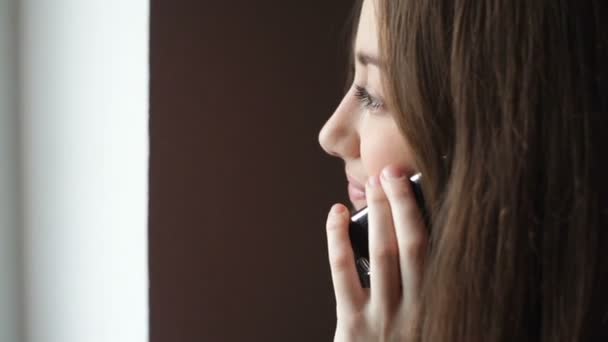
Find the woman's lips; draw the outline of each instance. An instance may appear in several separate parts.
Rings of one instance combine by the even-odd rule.
[[[364,192],[365,190],[364,186],[360,183],[354,178],[352,177],[347,173],[346,175],[348,182],[354,186],[357,189]]]
[[[352,202],[356,201],[365,200],[366,196],[365,195],[365,191],[357,187],[351,183],[349,181],[348,186],[348,191],[350,199]]]
[[[365,201],[366,198],[365,189],[355,178],[350,176],[351,175],[346,171],[346,176],[348,180],[348,192],[350,200],[353,204],[353,205],[357,206],[356,202]],[[361,205],[364,203],[358,203]]]

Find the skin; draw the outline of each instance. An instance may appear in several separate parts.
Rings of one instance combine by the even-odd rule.
[[[347,207],[338,203],[333,205],[326,222],[329,259],[336,301],[337,323],[334,341],[400,341],[411,335],[411,322],[415,319],[425,252],[428,239],[422,218],[407,178],[415,173],[410,151],[393,118],[389,108],[382,106],[365,107],[355,95],[356,91],[355,85],[365,88],[380,103],[382,98],[381,67],[356,61],[354,84],[319,134],[319,142],[327,153],[343,159],[347,174],[365,186],[366,200],[353,201],[353,209],[357,209],[368,206],[371,291],[360,286],[348,233],[348,224],[351,213]],[[378,56],[378,38],[373,0],[366,0],[363,5],[354,52],[374,56]]]
[[[388,108],[383,104],[381,108],[366,108],[362,102],[355,96],[356,91],[355,85],[365,88],[378,102],[383,102],[381,68],[373,64],[363,64],[358,58],[355,67],[354,84],[345,95],[338,107],[319,133],[319,143],[328,154],[344,159],[346,172],[362,187],[370,176],[379,174],[382,168],[390,164],[395,164],[401,168],[410,176],[416,173],[408,146]],[[370,56],[378,56],[378,38],[374,6],[372,1],[364,1],[355,44],[355,55],[362,54]],[[351,202],[355,210],[363,208],[366,204],[365,200]]]

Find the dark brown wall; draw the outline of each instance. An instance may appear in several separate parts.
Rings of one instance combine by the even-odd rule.
[[[339,101],[343,88],[345,65],[344,49],[346,37],[343,33],[351,4],[347,0],[268,1],[164,1],[156,0],[152,2],[151,35],[150,283],[151,342],[209,341],[328,341],[332,339],[335,324],[334,301],[326,252],[325,219],[330,205],[338,200],[346,204],[346,184],[342,161],[326,156],[318,144],[318,132]]]

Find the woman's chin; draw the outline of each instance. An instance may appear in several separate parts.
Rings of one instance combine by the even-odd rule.
[[[364,208],[368,205],[367,204],[365,200],[354,200],[356,201],[351,201],[352,206],[351,209],[351,214]]]

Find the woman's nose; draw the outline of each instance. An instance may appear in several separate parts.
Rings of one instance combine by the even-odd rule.
[[[358,137],[352,113],[349,113],[345,99],[339,106],[322,128],[319,134],[318,140],[322,148],[330,155],[344,159],[356,157],[358,150]]]
[[[336,157],[340,157],[339,153],[336,149],[336,135],[339,135],[335,132],[335,128],[330,127],[330,119],[322,128],[319,134],[319,142],[324,151],[328,154]]]

